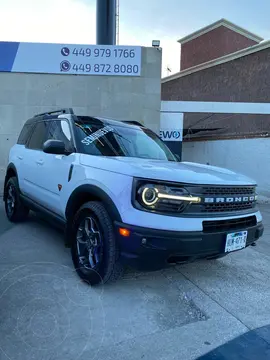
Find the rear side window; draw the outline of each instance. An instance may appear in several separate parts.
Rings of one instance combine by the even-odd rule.
[[[20,134],[18,139],[17,144],[24,145],[26,145],[32,133],[33,127],[33,125],[27,124],[25,124]]]
[[[42,150],[44,142],[47,140],[47,131],[49,126],[49,122],[43,121],[42,122],[38,122],[35,127],[30,140],[28,144],[28,148],[31,149],[38,150]]]

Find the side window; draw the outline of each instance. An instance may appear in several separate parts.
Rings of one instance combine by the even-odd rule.
[[[31,135],[33,129],[33,125],[27,124],[25,124],[22,129],[17,141],[17,144],[22,145],[26,145]]]
[[[42,122],[38,122],[35,127],[30,140],[28,144],[28,148],[31,149],[37,150],[41,150],[43,149],[43,145],[46,140],[47,131],[49,123],[50,122],[40,121]]]
[[[70,129],[68,122],[65,120],[56,120],[50,122],[50,125],[48,133],[47,139],[51,139],[63,141],[65,145],[66,151],[73,151],[72,141]]]

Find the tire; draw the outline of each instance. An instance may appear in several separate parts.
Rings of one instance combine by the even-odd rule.
[[[10,221],[15,223],[24,221],[28,217],[29,211],[29,210],[22,202],[20,196],[20,191],[18,181],[16,177],[11,177],[7,182],[5,188],[5,209],[7,217]]]
[[[112,221],[102,202],[86,202],[77,212],[73,221],[71,239],[71,252],[73,263],[77,273],[81,279],[91,285],[103,284],[116,281],[123,274],[123,267],[119,262],[119,249],[115,237]],[[95,243],[95,247],[93,247],[93,243]],[[91,253],[96,255],[91,256]]]

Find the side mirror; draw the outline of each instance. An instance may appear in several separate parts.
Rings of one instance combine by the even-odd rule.
[[[43,152],[50,154],[61,155],[62,155],[66,154],[65,145],[63,141],[50,139],[45,142],[43,146]]]

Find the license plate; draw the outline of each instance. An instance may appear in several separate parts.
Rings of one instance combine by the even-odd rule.
[[[247,237],[248,232],[246,231],[240,231],[242,232],[238,232],[227,234],[226,242],[225,247],[225,252],[230,252],[234,251],[239,250],[246,247],[246,243]]]

